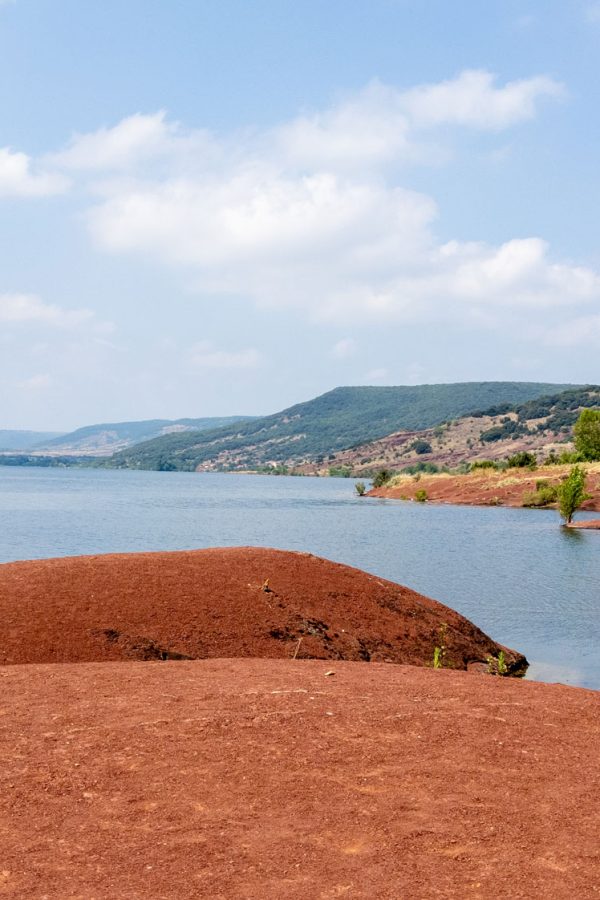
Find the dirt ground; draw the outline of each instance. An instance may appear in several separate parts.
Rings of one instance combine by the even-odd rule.
[[[533,472],[527,469],[514,469],[499,471],[487,469],[477,470],[464,475],[435,474],[431,475],[423,474],[417,478],[407,475],[393,487],[384,486],[370,491],[367,496],[386,497],[393,499],[414,499],[417,491],[426,490],[428,501],[473,505],[500,505],[518,507],[523,506],[523,494],[536,491],[536,482],[544,480],[557,485],[569,472],[571,466],[541,466]],[[600,510],[600,463],[585,464],[587,474],[586,490],[591,496],[581,507],[585,510]]]
[[[436,646],[443,650],[443,665],[456,668],[484,667],[503,650],[509,672],[518,672],[527,665],[523,655],[499,645],[458,613],[409,589],[361,571],[307,554],[256,548],[221,548],[186,552],[92,556],[11,563],[0,565],[0,664],[237,657],[314,658],[394,662],[431,666]]]
[[[279,900],[482,898],[596,899],[600,894],[600,694],[591,691],[448,671],[378,664],[245,659],[184,662],[118,663],[10,666],[0,669],[0,897],[46,900],[184,900],[188,898]]]

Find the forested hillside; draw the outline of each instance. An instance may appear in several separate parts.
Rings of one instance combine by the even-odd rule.
[[[330,454],[402,430],[421,430],[467,413],[500,404],[521,404],[545,394],[554,393],[570,386],[544,383],[499,382],[388,387],[339,387],[306,403],[301,403],[273,415],[203,432],[171,434],[143,443],[114,455],[107,465],[127,468],[236,471],[299,465],[305,462],[320,462]]]

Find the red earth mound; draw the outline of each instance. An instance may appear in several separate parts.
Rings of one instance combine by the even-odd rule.
[[[350,567],[306,554],[254,548],[222,548],[187,552],[94,556],[11,563],[0,566],[0,664],[233,657],[315,658],[379,661],[431,666],[435,647],[444,647],[443,665],[461,669],[486,666],[503,651],[509,674],[526,668],[525,657],[494,642],[464,617],[437,602],[401,586]]]
[[[579,689],[400,666],[295,660],[210,660],[178,663],[122,663],[6,667],[0,670],[0,820],[1,835],[0,896],[57,900],[170,900],[192,898],[261,900],[447,898],[537,898],[586,900],[600,896],[600,771],[598,767],[600,693]]]

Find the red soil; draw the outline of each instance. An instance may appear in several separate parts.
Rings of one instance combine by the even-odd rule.
[[[568,527],[581,529],[600,530],[600,519],[594,519],[592,520],[586,520],[572,521]]]
[[[586,900],[600,896],[600,775],[597,763],[600,734],[600,694],[591,691],[450,672],[387,665],[269,660],[212,660],[176,663],[119,663],[0,668],[0,807],[0,897],[58,900],[184,900],[188,898],[279,900],[350,898],[389,900],[432,898],[537,898]]]
[[[414,499],[418,490],[426,490],[428,501],[472,505],[501,505],[513,507],[522,507],[524,494],[535,492],[537,481],[544,480],[557,485],[569,470],[569,466],[554,466],[532,470],[514,469],[499,472],[487,469],[475,471],[465,475],[450,475],[446,474],[422,475],[416,480],[413,476],[407,476],[393,487],[386,486],[369,491],[368,496],[396,499]],[[600,510],[600,465],[589,464],[586,488],[591,497],[580,507],[585,510]]]
[[[314,658],[381,661],[431,666],[435,647],[445,643],[444,665],[455,668],[486,668],[488,659],[504,651],[509,672],[521,671],[526,664],[522,655],[502,647],[453,610],[401,586],[355,569],[306,554],[254,548],[230,548],[183,552],[96,556],[11,563],[0,566],[0,664],[231,657]]]

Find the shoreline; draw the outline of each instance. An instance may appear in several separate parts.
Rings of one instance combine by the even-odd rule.
[[[415,501],[437,503],[461,506],[500,506],[512,508],[529,508],[556,509],[556,503],[539,504],[528,502],[541,485],[557,486],[570,470],[570,465],[565,466],[541,467],[533,471],[518,469],[502,470],[479,469],[465,474],[439,473],[395,476],[389,484],[367,491],[364,496],[387,499]],[[600,512],[600,463],[590,463],[584,466],[587,472],[586,491],[592,496],[581,505],[579,512]]]

